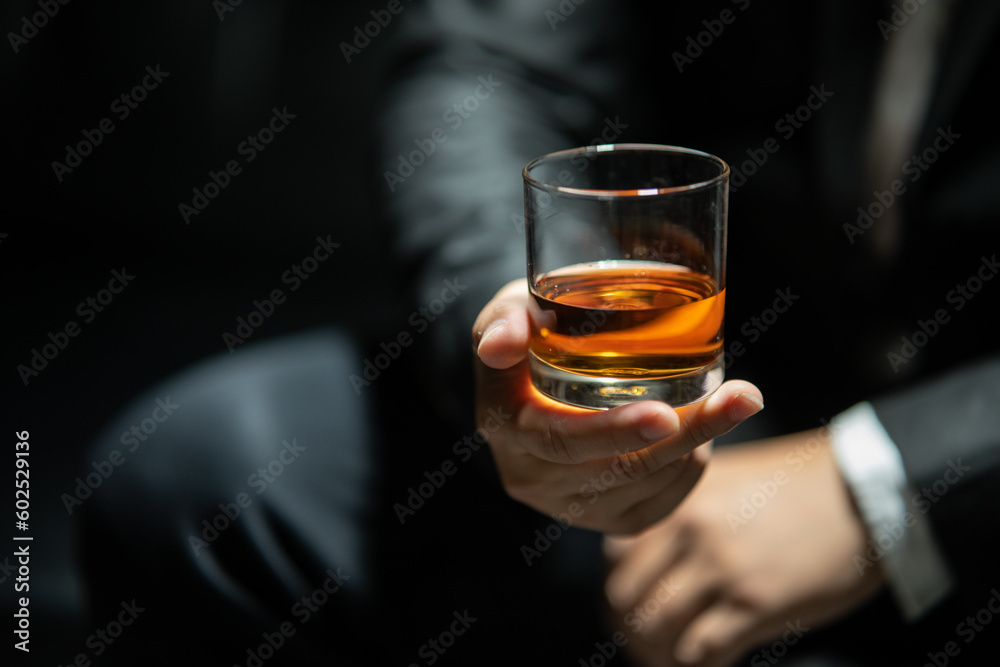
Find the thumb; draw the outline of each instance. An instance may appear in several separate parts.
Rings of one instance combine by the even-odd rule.
[[[529,346],[530,330],[528,310],[530,299],[525,279],[521,279],[508,284],[484,307],[477,318],[473,328],[473,342],[478,356],[485,365],[497,369],[510,368],[526,358]]]

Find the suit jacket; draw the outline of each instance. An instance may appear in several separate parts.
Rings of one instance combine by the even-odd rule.
[[[1000,503],[1000,358],[990,324],[1000,293],[996,255],[1000,247],[1000,139],[991,101],[1000,70],[1000,5],[980,0],[957,1],[943,35],[929,104],[894,190],[873,189],[865,177],[864,140],[880,50],[910,16],[902,9],[867,3],[701,3],[483,3],[437,0],[409,8],[401,19],[381,121],[382,173],[398,249],[420,303],[432,300],[448,278],[468,287],[427,334],[429,377],[468,379],[470,326],[477,312],[503,283],[525,275],[521,167],[545,152],[591,143],[644,142],[674,144],[705,150],[726,159],[733,168],[730,212],[726,348],[742,343],[726,376],[750,379],[761,387],[769,408],[736,433],[743,438],[818,426],[855,402],[868,399],[901,452],[912,488],[911,511],[926,513],[958,584],[949,600],[912,629],[911,655],[893,646],[893,660],[917,663],[954,640],[968,658],[996,643],[996,631],[970,631],[963,619],[985,607],[1000,579],[995,564],[996,519]],[[892,253],[879,253],[875,228],[893,205],[902,214],[903,228]],[[443,389],[447,412],[469,415],[468,398]],[[783,293],[792,305],[776,319],[762,317]]]

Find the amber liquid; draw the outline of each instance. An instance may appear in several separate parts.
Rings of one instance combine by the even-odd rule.
[[[534,305],[531,314],[531,351],[542,361],[569,372],[608,377],[636,378],[673,376],[701,369],[718,359],[722,352],[725,289],[719,290],[711,277],[678,266],[660,263],[621,260],[571,266],[546,274],[532,290]]]

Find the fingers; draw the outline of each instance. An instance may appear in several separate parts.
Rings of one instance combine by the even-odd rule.
[[[517,397],[518,424],[523,436],[519,444],[530,454],[553,463],[574,464],[617,456],[627,475],[633,479],[640,479],[655,472],[684,454],[728,431],[763,407],[760,391],[749,382],[727,382],[706,400],[677,412],[664,403],[643,402],[599,412],[570,407],[549,399],[530,387],[524,365],[530,338],[529,308],[530,296],[526,280],[515,280],[502,287],[478,316],[473,328],[473,341],[483,365],[494,370],[510,369],[511,373],[494,373],[481,369],[488,378],[480,386],[509,403],[512,397]]]
[[[515,365],[526,357],[529,345],[530,329],[528,313],[530,298],[526,280],[522,279],[509,283],[501,289],[479,314],[473,326],[472,337],[479,358],[488,366],[495,369],[506,369]]]
[[[739,380],[732,380],[724,383],[719,389],[706,399],[694,404],[676,408],[682,424],[677,437],[660,445],[669,449],[671,455],[676,456],[680,453],[692,450],[700,445],[728,432],[764,408],[762,394],[753,384]]]
[[[514,414],[515,427],[491,439],[491,444],[524,452],[544,462],[565,465],[594,462],[592,469],[580,470],[576,474],[599,473],[611,462],[603,460],[643,449],[677,433],[680,422],[676,413],[666,404],[649,401],[629,405],[605,411],[590,410],[562,404],[541,394],[531,385],[527,361],[523,360],[511,368],[499,370],[477,363],[477,403],[480,408],[501,406]],[[640,457],[623,461],[622,466],[636,468],[636,476],[641,478],[645,463]],[[663,464],[668,461],[662,453]]]
[[[643,664],[677,667],[674,656],[677,643],[687,630],[718,602],[719,587],[713,584],[694,550],[696,545],[677,535],[664,535],[663,538],[680,538],[682,544],[673,549],[662,539],[653,542],[671,553],[665,558],[654,553],[641,554],[622,567],[635,567],[635,572],[613,572],[607,581],[606,593],[614,611],[637,637],[630,647]]]
[[[480,420],[486,408],[500,408],[513,416],[511,427],[488,438],[504,487],[512,497],[540,511],[558,510],[568,502],[590,501],[583,526],[611,533],[632,533],[644,529],[671,512],[695,486],[707,462],[708,448],[692,454],[698,447],[723,434],[763,407],[760,391],[750,383],[735,381],[725,383],[707,400],[675,410],[665,402],[643,401],[606,410],[590,410],[566,405],[542,395],[531,383],[527,359],[530,337],[532,304],[526,281],[520,279],[504,286],[480,313],[473,328],[473,342],[477,349],[477,410]]]
[[[638,545],[608,577],[605,595],[620,614],[634,608],[650,611],[636,630],[644,639],[634,647],[652,663],[672,666],[727,667],[756,645],[768,639],[774,632],[769,621],[762,617],[762,610],[753,604],[726,593],[731,583],[707,558],[708,554],[698,549],[698,535],[685,535],[683,529],[662,531],[659,538],[641,547],[645,549],[659,547],[667,552],[666,556],[641,552]],[[662,525],[671,529],[670,521]]]
[[[598,474],[614,462],[605,460],[615,456],[624,474],[617,476],[619,485],[644,478],[683,455],[731,430],[764,407],[761,396],[755,385],[742,381],[725,382],[711,397],[702,402],[675,410],[665,403],[642,401],[604,411],[593,411],[562,404],[546,397],[533,388],[527,376],[527,365],[523,364],[517,373],[492,373],[489,378],[481,378],[481,386],[496,397],[486,396],[488,402],[517,396],[519,444],[525,451],[545,461],[561,464],[578,464],[590,462],[590,468],[580,472]]]
[[[668,465],[665,469],[675,468],[677,473],[667,480],[656,479],[662,472],[648,479],[652,483],[644,485],[648,488],[655,492],[644,498],[640,496],[622,513],[623,517],[610,532],[633,534],[644,530],[669,515],[690,493],[699,481],[708,463],[712,446],[707,443]]]
[[[732,604],[721,602],[710,607],[694,619],[680,634],[673,649],[673,658],[681,665],[696,665],[700,667],[726,667],[732,664],[760,641],[764,641],[768,635],[761,632],[762,626],[759,619],[749,610],[740,608]]]
[[[489,439],[506,491],[516,499],[544,512],[560,508],[570,502],[586,502],[588,527],[618,534],[638,532],[670,513],[697,482],[708,458],[708,447],[689,458],[690,450],[733,428],[739,420],[759,407],[759,391],[747,382],[729,382],[702,405],[684,407],[686,424],[681,429],[679,413],[664,403],[645,401],[602,411],[587,410],[558,403],[536,392],[527,376],[527,363],[523,361],[511,369],[497,370],[480,365],[481,405],[501,405],[515,415],[516,427]]]
[[[760,391],[753,385],[743,381],[731,381],[723,384],[711,397],[699,403],[674,410],[662,403],[644,402],[616,408],[603,414],[613,419],[582,424],[551,424],[551,432],[547,437],[553,438],[544,451],[532,450],[533,454],[557,463],[591,461],[581,468],[581,473],[591,476],[604,476],[609,468],[616,473],[604,485],[609,487],[624,486],[648,477],[686,454],[724,434],[763,408]],[[576,458],[561,455],[564,441],[580,431],[580,439],[597,440]],[[674,416],[679,417],[679,430],[675,425]],[[578,441],[573,440],[573,449]]]
[[[688,454],[662,468],[654,474],[631,485],[610,489],[595,487],[599,480],[592,480],[581,487],[581,493],[573,497],[582,506],[583,512],[576,522],[578,526],[601,531],[608,535],[629,535],[639,533],[669,514],[683,501],[697,483],[705,467],[708,455],[699,450]]]
[[[593,411],[563,405],[536,393],[535,399],[526,404],[521,414],[521,424],[532,437],[526,438],[521,444],[532,454],[546,461],[563,464],[575,464],[627,454],[644,449],[677,433],[681,423],[675,411],[665,404],[649,401],[636,403],[605,411]],[[635,466],[644,468],[648,474],[662,466],[651,467],[640,457],[635,457]],[[607,467],[607,462],[595,464],[594,470]]]
[[[529,453],[555,463],[582,463],[581,474],[600,475],[610,469],[616,473],[604,485],[609,487],[624,486],[648,477],[688,453],[733,429],[764,407],[760,392],[752,383],[730,380],[705,401],[675,410],[663,403],[647,401],[618,407],[608,411],[594,412],[567,407],[539,396],[540,401],[526,407],[524,424],[543,434],[543,441],[528,446]]]
[[[624,613],[642,604],[648,591],[656,590],[662,581],[672,584],[671,596],[678,585],[675,568],[678,562],[686,556],[692,546],[688,536],[675,530],[668,521],[637,537],[605,537],[605,554],[610,554],[613,564],[605,582],[605,594],[611,607]],[[657,539],[648,539],[648,535],[654,531],[658,533]]]

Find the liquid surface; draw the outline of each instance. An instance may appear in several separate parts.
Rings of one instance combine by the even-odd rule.
[[[532,290],[533,306],[531,313],[531,350],[540,360],[567,371],[593,375],[631,377],[669,376],[696,370],[714,361],[721,353],[725,290],[718,291],[712,278],[679,266],[653,262],[615,261],[571,266],[546,274]]]

